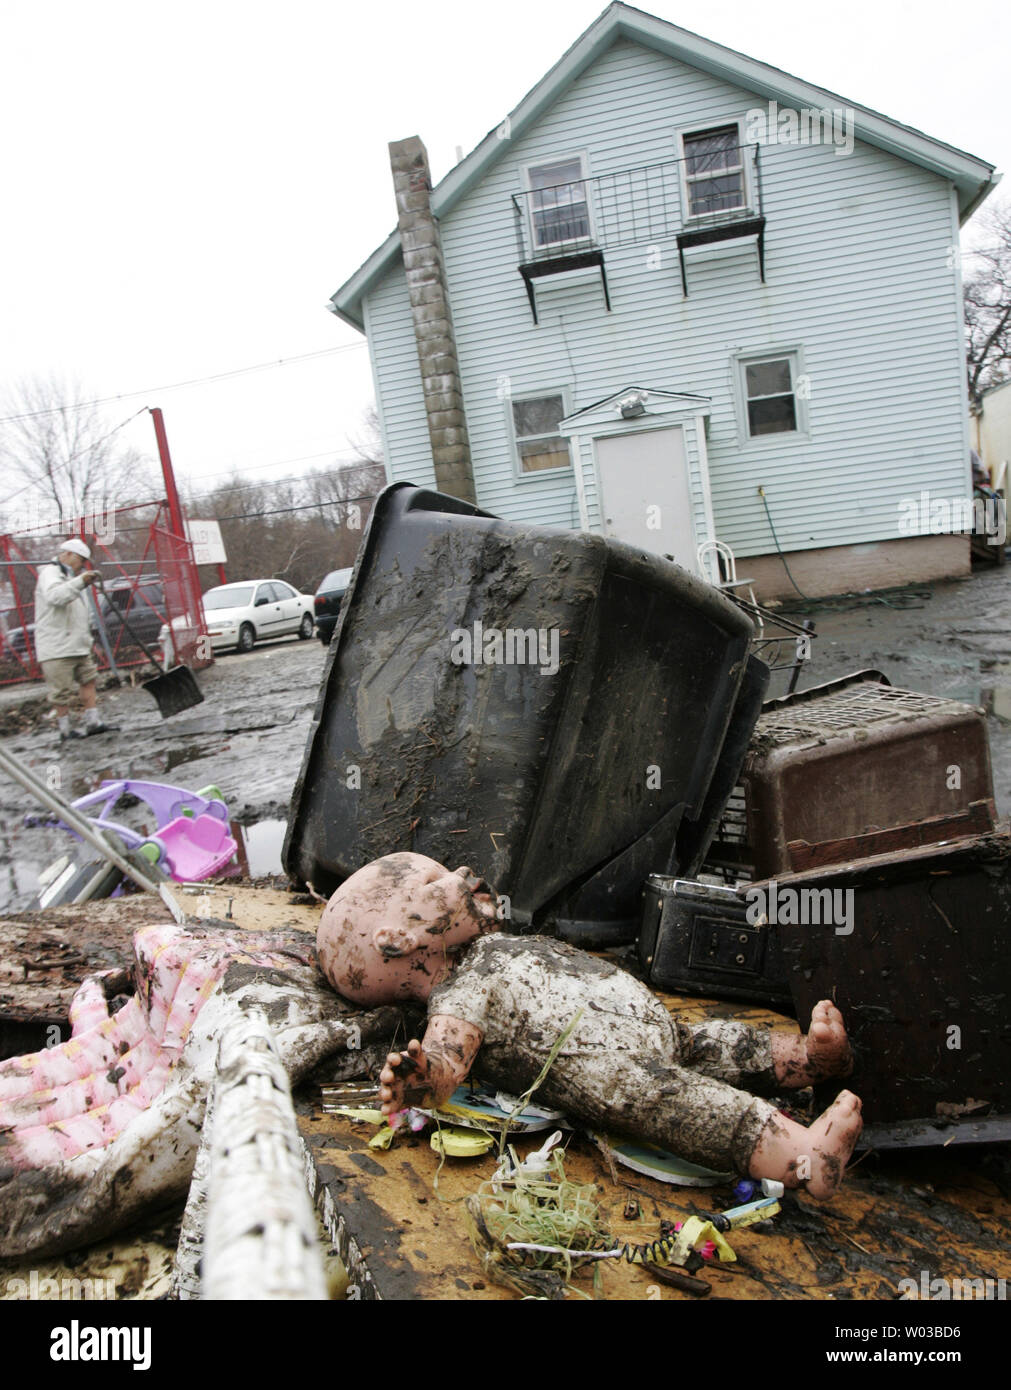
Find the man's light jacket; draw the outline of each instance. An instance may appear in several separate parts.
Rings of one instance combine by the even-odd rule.
[[[91,653],[93,641],[89,620],[89,610],[83,575],[75,576],[57,561],[40,569],[35,596],[35,646],[39,662],[70,656],[82,656]]]

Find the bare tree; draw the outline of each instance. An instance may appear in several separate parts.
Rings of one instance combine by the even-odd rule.
[[[374,407],[365,412],[359,437],[349,441],[357,457],[351,462],[337,462],[299,478],[251,483],[238,475],[187,505],[191,514],[218,519],[227,555],[227,574],[232,581],[264,577],[284,579],[303,591],[313,591],[327,572],[353,565],[371,506],[386,482],[378,420]],[[201,578],[206,586],[217,582],[217,571],[208,570]]]
[[[333,528],[335,548],[332,568],[345,568],[353,564],[373,500],[386,484],[387,476],[383,460],[381,429],[376,407],[373,403],[363,413],[358,434],[346,436],[357,461],[340,463],[316,471],[309,479],[310,496],[319,504],[321,519]]]
[[[381,429],[376,405],[372,404],[364,411],[358,435],[347,436],[348,442],[358,459],[367,464],[383,465],[383,451]]]
[[[272,577],[285,579],[303,591],[312,591],[327,572],[353,564],[373,497],[381,489],[385,477],[380,464],[355,464],[324,469],[300,479],[253,483],[236,476],[188,506],[190,514],[218,518],[228,559],[226,568],[230,579]],[[217,583],[216,574],[208,570],[204,583]]]
[[[154,485],[148,459],[139,451],[123,443],[118,433],[122,426],[111,426],[79,383],[54,376],[27,378],[9,389],[0,410],[0,458],[4,481],[0,503],[6,512],[53,512],[67,519],[145,499]]]
[[[354,563],[363,529],[375,497],[386,483],[385,470],[381,462],[364,462],[351,464],[336,465],[315,471],[307,481],[310,496],[317,505],[319,518],[331,529],[333,537],[333,554],[332,569],[348,567]]]
[[[968,368],[968,385],[970,401],[977,402],[985,390],[1011,376],[1011,201],[985,208],[971,224],[975,244],[967,253],[968,268],[964,280],[964,290]]]
[[[189,516],[218,519],[227,557],[229,579],[234,580],[262,577],[270,573],[272,557],[268,550],[265,512],[274,510],[274,503],[270,484],[249,482],[237,473],[228,481],[220,484],[198,500],[185,499]],[[215,583],[208,572],[204,582]]]

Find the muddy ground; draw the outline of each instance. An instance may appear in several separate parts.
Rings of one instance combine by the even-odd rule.
[[[205,697],[203,704],[163,721],[153,698],[141,689],[109,689],[99,693],[102,718],[120,727],[118,732],[60,744],[39,683],[6,692],[0,698],[0,729],[6,747],[70,801],[97,787],[103,779],[134,778],[169,782],[194,791],[214,783],[224,796],[252,875],[280,873],[280,847],[292,789],[300,763],[326,651],[318,640],[284,639],[256,646],[250,654],[226,654],[196,676]],[[69,838],[56,829],[22,827],[23,816],[40,810],[19,786],[0,773],[0,913],[25,905],[36,886],[38,871],[63,851]],[[145,818],[140,808],[123,820],[139,826]]]
[[[278,873],[282,828],[300,762],[326,654],[318,640],[284,639],[258,646],[248,655],[226,654],[198,676],[206,701],[192,710],[163,721],[152,698],[141,689],[107,690],[101,695],[102,716],[121,727],[119,732],[60,745],[39,684],[0,691],[0,731],[7,747],[70,800],[92,789],[104,778],[133,777],[170,781],[194,790],[213,782],[224,794],[253,874]],[[986,707],[998,811],[1011,815],[1011,568],[979,570],[971,579],[886,595],[782,606],[795,618],[810,617],[817,625],[811,660],[799,682],[802,689],[864,666],[883,670],[894,684]],[[24,906],[36,885],[37,872],[64,848],[64,837],[57,831],[21,826],[24,814],[38,810],[18,785],[0,776],[0,912]],[[783,693],[788,675],[777,672],[769,694]]]

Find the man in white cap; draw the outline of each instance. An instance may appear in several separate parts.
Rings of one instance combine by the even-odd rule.
[[[99,572],[86,567],[92,556],[89,547],[76,537],[61,541],[56,561],[40,569],[35,596],[35,645],[50,699],[57,712],[60,741],[108,732],[111,726],[103,724],[98,715],[96,685],[97,669],[92,654],[93,642],[85,591],[100,578]],[[85,712],[83,732],[71,727],[69,709],[76,687]]]

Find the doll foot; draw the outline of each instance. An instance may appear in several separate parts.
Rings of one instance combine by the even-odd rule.
[[[829,1078],[849,1075],[853,1068],[853,1057],[842,1016],[838,1008],[830,1000],[821,1000],[813,1009],[809,1031],[804,1035],[774,1033],[772,1038],[773,1062],[777,1079],[786,1089],[799,1089]]]
[[[826,1200],[835,1194],[842,1181],[844,1170],[863,1127],[861,1102],[857,1096],[848,1091],[842,1091],[834,1103],[807,1129],[807,1146],[811,1152],[805,1155],[799,1155],[795,1163],[790,1165],[790,1174],[786,1180],[788,1186],[804,1186],[810,1196],[818,1200]]]
[[[790,1188],[805,1188],[809,1195],[820,1201],[830,1198],[838,1188],[862,1127],[861,1101],[850,1091],[843,1091],[829,1108],[808,1128],[802,1127],[781,1113],[774,1113],[769,1119],[751,1156],[749,1175],[754,1178],[768,1178],[780,1181]]]
[[[822,1000],[813,1008],[811,1023],[804,1041],[808,1068],[812,1082],[831,1077],[849,1075],[853,1069],[853,1057],[841,1012],[831,1001]]]

